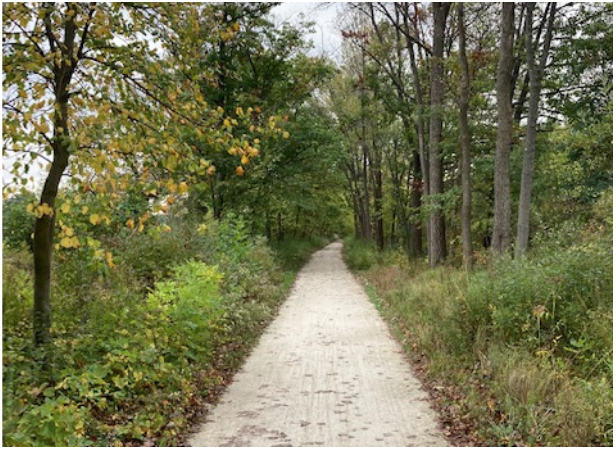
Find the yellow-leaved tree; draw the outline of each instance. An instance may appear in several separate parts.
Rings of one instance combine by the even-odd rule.
[[[36,215],[33,247],[35,276],[33,322],[34,341],[37,346],[49,342],[51,324],[50,281],[55,222],[58,214],[69,214],[73,210],[84,212],[82,205],[71,208],[69,201],[56,206],[62,178],[84,192],[95,192],[98,203],[110,210],[123,191],[140,186],[151,191],[162,185],[169,191],[184,194],[192,184],[202,182],[217,171],[203,156],[202,147],[215,151],[237,148],[247,141],[247,136],[234,137],[234,119],[227,118],[223,110],[207,105],[199,88],[208,80],[208,73],[195,73],[191,66],[199,50],[209,45],[202,39],[211,29],[212,41],[218,39],[217,19],[206,4],[151,3],[91,3],[45,2],[41,3],[8,3],[3,6],[3,59],[4,87],[3,116],[4,154],[12,163],[12,176],[23,180],[36,160],[44,159],[48,165],[38,204],[31,208]],[[69,248],[87,244],[87,239],[63,228],[59,246]],[[106,216],[96,213],[88,219],[94,225],[104,221]]]

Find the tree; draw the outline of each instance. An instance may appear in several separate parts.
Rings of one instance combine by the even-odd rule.
[[[441,2],[432,3],[434,23],[433,48],[431,63],[431,87],[429,169],[430,189],[429,193],[430,217],[429,257],[430,265],[434,267],[443,261],[446,256],[446,247],[445,224],[442,208],[442,202],[439,198],[443,193],[443,173],[441,147],[443,120],[444,90],[443,73],[443,64],[445,33],[447,18],[451,3]]]
[[[205,25],[209,30],[214,19],[208,12],[207,6],[167,4],[150,5],[82,3],[10,3],[3,8],[5,96],[3,107],[3,127],[6,149],[18,157],[13,167],[16,178],[26,176],[29,166],[23,159],[42,157],[51,162],[37,207],[32,209],[36,216],[33,246],[35,272],[33,324],[34,342],[39,345],[50,341],[51,311],[51,265],[57,215],[70,213],[70,201],[56,207],[61,181],[70,167],[69,182],[79,187],[81,193],[95,193],[99,202],[109,209],[113,206],[118,195],[112,191],[122,191],[133,184],[153,189],[165,185],[180,193],[186,191],[186,183],[172,180],[179,167],[193,169],[184,173],[187,179],[205,169],[195,159],[194,148],[179,136],[194,135],[213,143],[220,149],[235,145],[230,121],[206,104],[195,82],[183,79],[179,85],[175,73],[190,64],[190,58],[183,63],[164,59],[168,49],[162,41],[144,39],[144,32],[168,36],[171,42],[180,28],[195,29]],[[76,247],[87,244],[84,239],[67,232],[58,247]],[[149,170],[156,171],[157,166],[170,180],[152,179]],[[93,213],[90,220],[94,225],[110,218]],[[200,17],[209,17],[210,24],[198,22]],[[195,48],[194,41],[179,44]],[[77,195],[73,204],[80,203]]]
[[[460,166],[462,190],[461,225],[463,248],[463,254],[464,264],[469,267],[472,263],[472,257],[473,253],[472,244],[471,221],[472,199],[471,174],[471,136],[468,121],[468,116],[470,81],[468,61],[466,51],[466,32],[464,20],[464,3],[458,3],[458,17],[459,49],[461,73],[460,94],[459,106],[460,128],[461,157]]]
[[[535,43],[533,39],[533,19],[535,7],[535,3],[531,2],[526,5],[527,13],[525,32],[526,44],[526,55],[530,87],[530,93],[527,122],[526,144],[524,153],[519,206],[515,254],[519,257],[526,253],[529,241],[531,196],[533,173],[536,149],[537,127],[542,80],[546,65],[551,44],[556,8],[556,2],[551,2],[546,7],[549,13],[539,65],[536,61]]]
[[[292,119],[293,114],[331,74],[331,66],[321,58],[310,57],[305,54],[309,46],[302,37],[309,24],[275,26],[268,16],[276,3],[223,2],[210,5],[212,15],[217,18],[218,36],[210,45],[202,46],[196,54],[192,72],[185,75],[193,77],[203,71],[211,76],[200,79],[201,92],[207,102],[220,108],[231,116],[235,116],[238,106],[250,105],[253,117],[265,131],[278,131],[270,126],[269,117],[275,117],[278,124]],[[209,179],[207,189],[192,195],[198,195],[200,203],[212,211],[215,217],[219,218],[227,208],[241,201],[234,194],[237,167],[236,158],[222,152],[212,152],[205,146],[197,145],[202,157],[212,162],[217,168],[216,176]],[[277,145],[273,140],[260,146],[261,160],[265,160],[267,151],[276,151]],[[199,29],[206,43],[211,33],[207,26],[208,17],[204,17],[204,26]],[[240,124],[236,125],[237,131],[246,132],[252,123]],[[242,165],[242,170],[249,173],[255,166]],[[188,30],[186,39],[190,39],[192,31]],[[232,117],[236,120],[242,122],[239,117]]]
[[[514,29],[514,3],[503,3],[501,14],[501,34],[497,81],[498,125],[498,133],[494,169],[494,213],[492,241],[492,248],[495,253],[502,254],[508,250],[510,243],[510,168],[509,156],[512,144],[513,130],[513,121],[511,100],[512,84]]]

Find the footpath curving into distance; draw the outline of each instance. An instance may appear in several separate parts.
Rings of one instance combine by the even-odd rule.
[[[193,446],[447,446],[448,442],[439,430],[436,417],[419,382],[412,374],[399,346],[390,335],[386,325],[342,260],[340,243],[333,243],[316,253],[299,274],[291,294],[249,358],[199,432],[188,441]]]

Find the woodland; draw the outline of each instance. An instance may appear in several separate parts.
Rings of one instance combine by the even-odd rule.
[[[455,445],[613,446],[613,4],[583,2],[433,3],[343,3],[337,21],[343,44],[337,57],[315,56],[308,36],[314,22],[278,23],[270,15],[278,3],[29,3],[3,3],[3,205],[2,210],[3,446],[91,446],[180,445],[207,404],[215,401],[286,297],[296,275],[313,251],[336,239],[344,239],[344,257],[407,352],[437,406],[444,431]]]

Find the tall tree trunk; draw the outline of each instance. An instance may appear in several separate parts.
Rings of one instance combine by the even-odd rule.
[[[50,341],[51,315],[51,270],[55,217],[55,213],[44,214],[36,219],[33,242],[34,274],[33,334],[35,346],[41,345]],[[60,181],[68,164],[69,154],[68,132],[57,131],[54,136],[53,147],[54,159],[45,183],[40,200],[40,205],[46,205],[53,209],[55,205]],[[57,116],[65,116],[67,109],[64,105],[59,107],[56,113],[55,129],[67,130],[66,125],[62,126],[61,123],[67,121]]]
[[[434,197],[440,195],[444,192],[443,185],[443,174],[441,148],[443,107],[444,97],[443,64],[444,45],[446,22],[451,3],[447,2],[436,2],[432,3],[434,22],[433,51],[431,62],[431,99],[429,160],[430,198],[429,202],[431,206],[430,219],[429,260],[432,267],[441,263],[446,257],[445,223],[442,208],[442,202]]]
[[[420,257],[423,255],[422,242],[422,222],[420,213],[422,193],[423,189],[421,177],[421,168],[420,155],[418,151],[413,151],[413,168],[412,166],[413,175],[410,198],[411,216],[411,254],[415,257]]]
[[[373,185],[374,210],[375,214],[374,221],[374,228],[376,245],[378,250],[383,250],[385,246],[385,242],[383,216],[383,196],[382,173],[382,156],[381,151],[378,147],[376,140],[373,135],[372,144],[373,148],[371,160],[371,169]]]
[[[282,216],[281,212],[278,212],[277,217],[277,238],[278,242],[281,242],[284,238],[284,233],[282,223]]]
[[[518,99],[515,104],[514,113],[514,124],[520,124],[529,92],[530,78],[530,74],[528,69],[523,80]],[[536,40],[537,46],[547,22],[550,8],[546,7],[539,26],[536,32]],[[516,59],[516,70],[514,70],[514,75],[513,82],[515,85],[519,72],[519,63]],[[522,13],[527,12],[528,4],[523,4]],[[525,20],[524,24],[525,30],[527,23]],[[524,32],[524,36],[526,37],[526,31]]]
[[[71,141],[69,130],[68,109],[70,93],[70,85],[77,62],[75,51],[75,42],[76,26],[72,17],[66,19],[64,27],[64,42],[58,42],[53,33],[50,17],[55,6],[50,4],[43,19],[45,24],[49,45],[52,51],[57,48],[61,55],[60,62],[53,66],[54,109],[53,134],[51,145],[53,152],[53,160],[41,194],[40,204],[52,209],[36,218],[33,243],[34,275],[33,330],[33,339],[36,346],[42,345],[51,341],[51,272],[55,216],[54,209],[61,179],[68,165],[70,153]]]
[[[493,225],[492,248],[495,253],[502,254],[508,250],[510,243],[510,220],[511,214],[510,207],[510,164],[509,159],[512,142],[513,124],[512,109],[510,93],[511,93],[513,60],[514,22],[514,3],[502,3],[500,55],[498,67],[497,86],[498,121],[498,133],[495,160],[494,179],[494,220]]]
[[[410,59],[413,78],[413,82],[415,89],[416,103],[418,115],[417,125],[418,147],[422,177],[423,186],[422,193],[430,193],[430,176],[428,164],[428,156],[426,150],[426,135],[424,117],[424,104],[423,100],[424,96],[419,75],[419,71],[417,65],[413,42],[407,38],[407,46]],[[427,240],[429,244],[431,234],[430,221],[426,220],[426,230]],[[407,29],[410,30],[410,25],[407,21]],[[430,247],[428,244],[428,251],[430,254]],[[405,20],[409,19],[405,15]]]
[[[362,175],[363,197],[363,204],[364,214],[362,224],[363,238],[367,241],[372,239],[371,217],[370,210],[369,178],[368,174],[369,158],[369,151],[367,141],[366,110],[365,67],[365,54],[362,48],[362,55],[361,64],[362,73],[360,82],[361,120],[361,144],[363,163]]]
[[[471,180],[471,137],[468,120],[470,82],[469,69],[466,51],[466,33],[464,21],[464,3],[458,3],[459,45],[460,62],[461,68],[460,101],[459,109],[461,142],[461,161],[460,165],[462,194],[461,221],[461,227],[463,247],[463,258],[465,266],[469,267],[472,263],[473,253],[472,243],[471,222],[472,191]]]
[[[377,249],[383,250],[385,245],[383,214],[383,197],[382,176],[382,172],[380,166],[376,169],[375,178],[374,194],[375,220],[375,233]]]
[[[528,3],[527,8],[526,41],[527,62],[530,84],[530,94],[527,124],[526,145],[524,154],[518,215],[516,248],[515,253],[518,258],[527,252],[529,239],[531,195],[536,147],[537,124],[542,80],[547,58],[551,43],[556,7],[556,3],[551,1],[546,8],[551,10],[546,30],[541,57],[539,65],[536,64],[535,45],[533,41],[533,14],[535,7],[535,3]]]
[[[390,245],[392,248],[395,247],[396,241],[396,229],[397,211],[397,207],[394,207],[392,211],[391,225],[390,234]]]
[[[369,159],[368,148],[364,135],[361,146],[362,146],[362,162],[363,166],[362,171],[362,208],[363,212],[362,221],[362,236],[364,240],[368,241],[372,239],[371,215],[370,210],[370,195],[369,188],[368,163]]]

